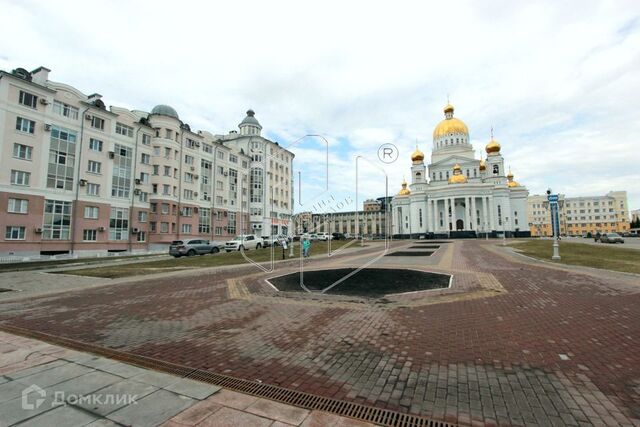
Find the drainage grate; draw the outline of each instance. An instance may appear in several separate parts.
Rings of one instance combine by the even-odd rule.
[[[0,330],[5,332],[45,341],[49,343],[66,347],[74,350],[88,352],[115,360],[208,383],[239,392],[252,395],[311,410],[317,410],[389,427],[453,427],[455,424],[432,420],[427,418],[335,399],[310,394],[277,386],[260,383],[187,367],[142,356],[127,353],[44,333],[7,325],[0,325]]]
[[[433,251],[395,251],[397,252],[392,252],[385,255],[386,256],[431,256],[433,253]]]
[[[408,249],[422,249],[420,250],[427,249],[439,249],[440,246],[438,245],[419,245],[417,246],[409,246]]]

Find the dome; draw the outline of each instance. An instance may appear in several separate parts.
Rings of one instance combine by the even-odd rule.
[[[156,106],[151,110],[151,114],[154,115],[161,115],[165,116],[172,117],[179,120],[179,118],[178,114],[175,109],[170,106],[161,104]]]
[[[424,153],[418,149],[417,145],[416,148],[416,150],[412,153],[411,158],[412,161],[415,162],[420,162],[424,160]]]
[[[402,189],[399,191],[398,195],[401,196],[409,195],[410,194],[410,190],[407,188],[407,184],[406,180],[403,180],[402,185]]]
[[[449,184],[467,183],[467,177],[462,174],[462,172],[461,168],[459,164],[456,164],[453,169],[453,175],[448,179]]]
[[[487,154],[498,153],[500,152],[501,148],[500,144],[494,139],[492,138],[490,142],[486,145],[485,149],[487,153]]]
[[[486,170],[486,164],[484,160],[482,159],[481,158],[479,166],[479,170],[482,171]]]
[[[517,182],[513,181],[514,176],[510,170],[507,176],[508,181],[507,186],[510,188],[521,186]]]
[[[261,127],[260,123],[258,121],[255,117],[255,112],[251,109],[250,109],[246,112],[246,116],[242,121],[239,126],[246,125],[253,125]]]
[[[447,104],[447,105],[444,109],[445,115],[445,119],[438,123],[435,128],[433,132],[433,138],[436,139],[447,135],[454,134],[463,134],[468,135],[468,129],[465,123],[458,119],[453,117],[454,108],[451,104]]]

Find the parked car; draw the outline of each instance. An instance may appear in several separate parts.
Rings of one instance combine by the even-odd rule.
[[[617,233],[605,233],[600,236],[600,242],[605,243],[624,243],[624,239]]]
[[[286,240],[289,244],[293,240],[291,236],[287,236],[287,235],[282,234],[277,236],[278,240]]]
[[[318,240],[318,234],[314,233],[310,233],[312,234],[308,234],[308,238],[313,241],[314,240]]]
[[[207,240],[197,239],[190,239],[188,240],[176,240],[171,242],[169,249],[169,254],[177,258],[183,256],[187,256],[202,255],[210,253],[218,253],[224,246],[224,244],[217,242],[211,242]]]
[[[317,233],[317,240],[327,241],[333,238],[333,236],[327,232],[319,232],[321,233]]]
[[[346,238],[345,234],[337,232],[333,232],[335,233],[332,233],[332,239],[335,240],[345,240]]]
[[[243,235],[235,237],[234,239],[225,243],[225,249],[227,252],[245,250],[250,250],[259,249],[263,247],[262,239],[258,239],[256,235],[251,234],[249,235]]]
[[[263,247],[277,246],[281,246],[283,241],[290,243],[291,239],[286,236],[282,235],[277,235],[279,236],[262,236],[263,243]]]

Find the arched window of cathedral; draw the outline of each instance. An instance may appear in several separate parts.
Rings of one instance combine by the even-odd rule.
[[[449,173],[447,170],[446,175],[446,179],[449,179]]]
[[[421,174],[420,172],[416,172],[416,180],[420,180],[421,178]]]
[[[477,171],[475,168],[473,171],[474,178],[477,177]]]
[[[493,173],[497,175],[498,173],[499,175],[499,165],[493,165]]]
[[[466,176],[469,177],[470,177],[470,174],[469,169],[466,169]]]
[[[460,143],[459,142],[459,138],[456,138],[456,144]]]
[[[433,172],[433,180],[436,180],[436,174],[437,173]]]
[[[443,178],[442,172],[439,172],[439,179],[442,180]]]

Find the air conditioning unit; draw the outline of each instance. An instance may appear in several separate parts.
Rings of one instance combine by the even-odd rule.
[[[132,234],[138,234],[140,232],[139,228],[132,228]]]
[[[87,180],[85,179],[80,179],[79,181],[79,185],[82,186],[86,186],[87,182]]]
[[[199,175],[196,174],[196,176],[195,174],[193,178],[197,180],[198,178],[199,180]]]
[[[198,147],[200,147],[200,143],[199,142],[195,142],[195,146]]]
[[[100,232],[104,232],[106,230],[104,226],[100,226],[102,227],[98,227],[98,231]]]
[[[44,130],[47,131],[51,131],[52,125],[50,124],[45,124],[44,126]]]
[[[48,105],[49,103],[49,101],[45,98],[41,98],[39,102],[40,102],[40,104],[44,105]]]
[[[43,232],[42,228],[41,227],[37,227],[34,229],[35,233],[39,234]]]
[[[193,171],[195,170],[195,166],[190,166],[190,170]]]
[[[139,189],[134,189],[134,193],[135,195],[139,195],[141,194],[141,190]]]
[[[195,197],[197,197],[199,193],[198,192],[194,192],[193,195]]]
[[[88,114],[85,115],[85,120],[92,120],[92,115]]]
[[[113,151],[109,151],[108,154],[110,159],[114,159],[115,157],[115,152]]]
[[[225,204],[227,204],[228,200],[226,199],[224,199],[223,202]]]
[[[140,185],[142,183],[141,179],[135,179],[135,183],[136,185]]]

